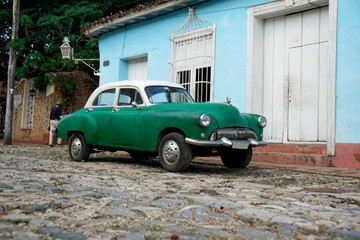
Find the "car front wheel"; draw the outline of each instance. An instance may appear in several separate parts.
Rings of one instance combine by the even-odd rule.
[[[87,160],[89,158],[90,152],[90,148],[88,144],[87,144],[83,135],[84,134],[76,133],[70,137],[69,144],[69,153],[72,160],[75,161]]]
[[[185,142],[185,137],[178,133],[169,133],[161,140],[159,148],[159,154],[160,162],[163,168],[169,171],[175,172],[182,171],[188,168],[191,162],[192,158],[192,154],[190,146]]]
[[[250,163],[252,156],[252,149],[250,146],[248,149],[244,150],[235,149],[223,150],[221,153],[221,159],[224,165],[229,168],[245,168]]]

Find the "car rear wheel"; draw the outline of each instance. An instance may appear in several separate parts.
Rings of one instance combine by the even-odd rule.
[[[89,158],[90,152],[90,148],[88,144],[87,144],[83,135],[84,134],[76,133],[70,137],[69,144],[69,153],[72,160],[75,161],[87,160]]]
[[[224,165],[229,168],[245,168],[250,162],[252,158],[252,149],[250,146],[248,149],[244,150],[235,149],[223,150],[221,153],[221,159]]]
[[[190,146],[185,142],[185,138],[182,134],[176,133],[169,133],[161,140],[159,148],[159,154],[160,162],[163,168],[169,171],[175,172],[182,171],[188,168],[191,162],[192,158],[192,154]]]

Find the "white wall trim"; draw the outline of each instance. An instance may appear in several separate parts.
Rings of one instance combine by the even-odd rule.
[[[335,137],[336,115],[335,116],[336,110],[336,61],[337,37],[337,0],[329,0],[329,83],[330,81],[328,92],[328,119],[327,140],[328,138],[327,145],[327,154],[331,156],[335,156],[335,145],[336,141]]]
[[[319,7],[326,6],[329,4],[329,0],[287,0],[285,1],[277,1],[263,4],[252,7],[253,8],[254,16],[262,19],[266,19],[274,17],[281,16],[288,14],[304,11],[315,8]]]
[[[134,60],[143,59],[147,59],[148,57],[148,53],[143,53],[145,54],[141,54],[129,57],[123,58],[121,60],[131,61]]]
[[[246,112],[261,113],[263,109],[254,109],[254,104],[256,107],[255,101],[262,101],[263,94],[263,90],[262,85],[255,85],[256,81],[252,81],[255,79],[263,79],[263,71],[259,71],[259,69],[263,69],[263,54],[264,22],[262,19],[255,17],[253,8],[249,8],[247,11],[248,16],[247,19],[248,24],[247,27],[247,50],[246,73]]]
[[[253,53],[254,49],[253,44],[254,35],[253,37],[254,31],[253,23],[254,21],[253,8],[249,8],[248,10],[247,8],[247,49],[246,70],[246,112],[251,112],[252,108],[251,105],[252,93],[251,95],[252,90],[253,68],[253,59],[254,55]]]
[[[329,81],[330,83],[328,93],[328,118],[327,141],[327,155],[335,155],[335,116],[336,104],[335,100],[336,78],[336,59],[337,25],[337,0],[288,0],[284,1],[280,1],[272,2],[248,8],[247,13],[247,47],[246,80],[246,112],[262,113],[262,109],[256,109],[257,103],[258,101],[262,101],[263,86],[258,84],[258,79],[263,79],[263,45],[264,19],[270,18],[303,11],[323,6],[329,5]]]

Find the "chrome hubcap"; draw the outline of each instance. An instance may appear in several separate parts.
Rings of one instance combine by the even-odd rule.
[[[171,140],[169,140],[164,144],[163,151],[163,158],[167,164],[172,165],[176,163],[179,160],[180,156],[180,150],[178,145],[175,141]]]
[[[82,146],[81,142],[79,138],[75,138],[71,143],[71,154],[76,158],[78,158],[79,157],[81,152]]]

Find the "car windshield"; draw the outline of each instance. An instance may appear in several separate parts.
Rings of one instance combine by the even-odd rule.
[[[165,86],[150,86],[145,88],[145,91],[149,100],[152,104],[171,103],[192,103],[194,102],[192,98],[189,93],[185,90],[180,88]]]

